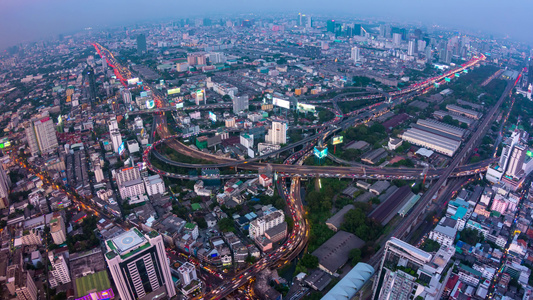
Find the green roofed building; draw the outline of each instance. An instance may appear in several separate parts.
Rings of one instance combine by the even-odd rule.
[[[121,299],[126,300],[142,299],[171,298],[176,295],[164,246],[162,236],[155,231],[145,235],[135,228],[111,239],[106,241],[107,252],[105,257],[114,282]]]

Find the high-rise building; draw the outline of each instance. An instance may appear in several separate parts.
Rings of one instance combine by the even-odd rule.
[[[237,96],[233,97],[233,111],[236,115],[237,114],[242,111],[248,110],[249,108],[249,102],[248,95],[243,95],[241,96]]]
[[[137,37],[137,52],[139,55],[143,53],[146,53],[147,51],[146,36],[143,34],[139,34]]]
[[[312,17],[309,15],[307,15],[305,27],[308,28],[312,28]]]
[[[49,282],[52,288],[62,284],[70,283],[71,279],[66,259],[63,254],[56,255],[53,251],[48,252],[48,257],[51,265],[51,269],[49,272]]]
[[[416,52],[416,41],[414,40],[409,40],[408,45],[408,55],[410,56],[414,56]]]
[[[272,126],[269,130],[265,138],[266,142],[272,144],[284,144],[288,141],[286,141],[287,123],[282,121],[272,121]]]
[[[264,234],[268,230],[284,222],[285,218],[283,211],[277,210],[267,215],[261,217],[255,220],[250,223],[249,232],[251,238],[254,239]]]
[[[138,168],[132,167],[126,167],[128,168],[123,168],[117,171],[115,174],[116,181],[119,186],[126,182],[136,179],[140,178],[140,173]]]
[[[122,139],[120,131],[116,129],[110,131],[110,135],[114,152],[119,154],[120,156],[119,149],[122,144]]]
[[[54,213],[53,218],[50,222],[50,233],[55,244],[58,245],[65,243],[66,239],[66,230],[64,221],[62,217],[59,213]]]
[[[177,294],[173,283],[162,237],[157,232],[153,231],[146,236],[135,228],[105,242],[108,251],[105,256],[109,269],[118,291],[121,299],[126,300],[142,299],[171,298]]]
[[[183,286],[187,286],[189,284],[194,280],[197,280],[197,275],[196,270],[194,265],[188,262],[185,262],[185,263],[181,265],[178,269],[178,270],[180,281]]]
[[[355,62],[359,62],[360,60],[360,50],[357,46],[353,46],[351,50],[351,60],[353,60],[355,64]]]
[[[110,132],[114,130],[118,130],[119,129],[118,124],[116,117],[112,117],[108,122],[108,128]]]
[[[335,33],[335,28],[336,28],[335,24],[335,20],[328,20],[327,23],[327,27],[326,25],[327,32]]]
[[[401,41],[402,37],[400,33],[393,33],[393,45],[396,47],[400,46]]]
[[[528,71],[528,86],[527,84],[528,88],[530,84],[533,84],[533,59],[530,58],[529,60]]]
[[[128,90],[123,90],[122,94],[124,103],[129,106],[132,101],[132,96],[130,91]]]
[[[8,267],[6,274],[6,285],[11,295],[16,295],[17,300],[37,300],[37,288],[33,279],[31,275],[26,271],[22,271],[18,265],[13,265]]]
[[[95,76],[93,67],[89,66],[86,71],[87,80],[89,85],[88,86],[88,91],[89,101],[92,103],[96,101],[96,87]]]
[[[520,177],[525,159],[527,150],[526,146],[522,144],[516,144],[513,148],[511,156],[509,160],[509,164],[506,173],[510,176],[516,177]]]
[[[11,183],[11,181],[9,177],[6,173],[3,167],[1,165],[0,168],[0,198],[5,198],[7,199],[9,194]],[[2,204],[0,201],[0,206],[1,208]]]
[[[392,237],[385,245],[383,257],[377,274],[377,278],[374,282],[372,299],[377,300],[393,299],[398,300],[406,300],[420,297],[423,299],[438,299],[445,287],[446,281],[440,279],[445,276],[444,272],[451,258],[455,253],[455,247],[442,246],[435,255],[426,252],[396,238]]]
[[[46,113],[41,116],[32,119],[31,122],[26,125],[25,131],[28,142],[32,155],[35,155],[39,153],[43,154],[47,154],[53,152],[58,146],[55,127],[52,119]]]

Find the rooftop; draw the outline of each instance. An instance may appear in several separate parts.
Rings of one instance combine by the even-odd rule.
[[[147,241],[141,233],[136,229],[131,229],[133,230],[127,231],[111,240],[114,245],[116,250],[121,254],[125,253],[133,248],[138,246]]]

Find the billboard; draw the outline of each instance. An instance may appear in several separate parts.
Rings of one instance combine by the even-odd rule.
[[[317,158],[321,159],[327,156],[328,154],[328,149],[327,147],[323,149],[319,149],[316,147],[314,147],[314,154]]]
[[[299,103],[297,105],[297,110],[301,112],[313,112],[313,114],[316,110],[314,105]]]
[[[178,93],[182,92],[181,91],[181,89],[179,88],[175,88],[167,90],[167,94],[170,95]]]
[[[290,109],[290,102],[286,100],[281,99],[276,97],[273,97],[273,105],[287,109]]]
[[[209,118],[212,122],[216,122],[217,120],[217,119],[216,115],[212,112],[210,110],[209,114]]]
[[[177,102],[175,105],[176,109],[182,109],[184,107],[184,103],[182,102]]]
[[[333,145],[335,145],[343,143],[343,136],[334,136],[332,142]]]
[[[124,153],[125,149],[125,144],[126,143],[122,142],[118,149],[118,154],[121,155]]]
[[[133,79],[128,79],[127,82],[128,85],[135,85],[138,81],[139,83],[139,78],[131,78]]]
[[[147,109],[151,109],[155,107],[155,103],[153,99],[148,100],[146,101],[146,105]]]

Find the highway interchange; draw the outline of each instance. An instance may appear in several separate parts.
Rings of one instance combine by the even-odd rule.
[[[403,90],[387,93],[379,93],[357,97],[350,95],[338,95],[332,99],[318,100],[308,100],[308,103],[332,103],[336,116],[332,121],[316,126],[318,133],[267,155],[247,160],[238,160],[223,158],[193,149],[178,141],[179,135],[171,135],[166,125],[166,119],[161,112],[176,109],[168,106],[165,95],[145,85],[143,88],[152,90],[157,98],[158,109],[149,111],[140,111],[135,113],[155,113],[152,127],[162,139],[153,143],[143,154],[143,162],[153,171],[165,176],[191,180],[202,179],[202,176],[192,176],[181,174],[172,174],[156,168],[152,165],[150,159],[154,157],[170,165],[194,169],[224,167],[233,167],[248,170],[258,170],[267,166],[262,160],[302,145],[302,150],[294,153],[282,164],[268,164],[278,175],[278,184],[287,202],[287,211],[293,217],[294,228],[287,240],[281,247],[260,259],[254,264],[236,275],[208,293],[205,299],[221,299],[250,280],[263,269],[281,265],[292,260],[305,249],[309,236],[308,222],[304,217],[305,211],[300,198],[300,177],[322,177],[380,179],[390,180],[395,179],[419,179],[426,175],[430,179],[437,179],[437,183],[432,185],[412,211],[390,235],[400,237],[406,233],[427,207],[430,200],[446,182],[448,178],[470,175],[485,171],[487,166],[495,160],[488,160],[469,165],[461,165],[484,133],[495,113],[512,87],[510,83],[498,102],[488,113],[481,124],[447,168],[427,170],[425,175],[422,168],[383,168],[359,166],[326,166],[303,166],[303,161],[312,154],[313,145],[320,139],[324,140],[338,131],[367,120],[358,119],[359,113],[365,109],[343,115],[339,113],[337,102],[386,98],[383,102],[376,104],[404,102],[428,91],[435,84],[484,60],[486,56],[482,54],[463,65],[444,74],[413,85]],[[172,161],[156,150],[163,143],[183,155],[213,162],[203,165]],[[123,84],[131,75],[127,69],[120,66],[109,51],[100,45],[95,43],[98,53],[103,53]],[[234,174],[230,175],[221,175],[220,178],[239,178],[256,177],[258,174]],[[227,108],[230,104],[216,104],[212,106],[198,106],[193,109]],[[381,257],[380,251],[369,262],[376,267]],[[285,181],[287,177],[291,179],[290,191],[286,191]],[[374,112],[374,116],[380,112]]]

